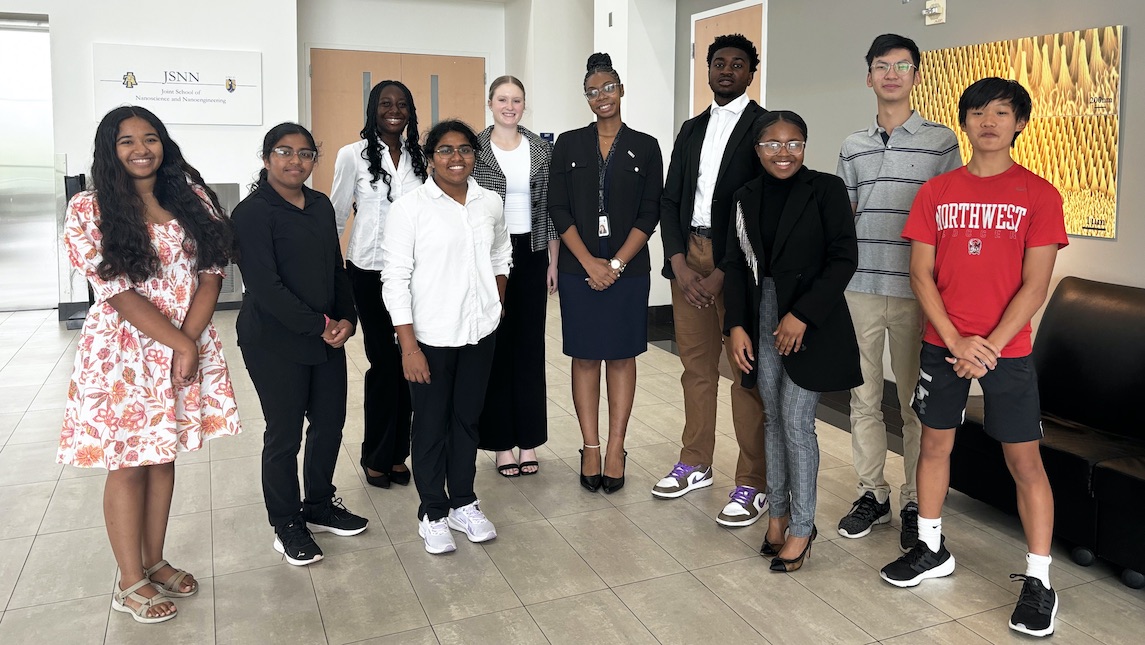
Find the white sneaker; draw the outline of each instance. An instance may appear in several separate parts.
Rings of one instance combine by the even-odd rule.
[[[479,507],[479,500],[468,505],[450,510],[447,519],[449,528],[466,533],[470,542],[478,543],[494,539],[497,535],[494,525],[486,517]]]
[[[728,527],[743,527],[752,525],[762,516],[768,505],[765,494],[750,486],[737,486],[730,495],[731,499],[718,515],[716,520],[718,524]]]
[[[424,515],[419,522],[418,534],[425,540],[425,550],[432,554],[441,554],[456,551],[456,546],[447,522],[446,518],[433,521],[428,521],[428,515]]]

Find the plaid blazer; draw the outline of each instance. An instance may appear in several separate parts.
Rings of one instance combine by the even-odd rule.
[[[518,131],[528,143],[530,156],[531,224],[531,248],[533,252],[545,250],[549,241],[558,239],[557,231],[548,215],[548,192],[549,174],[552,152],[552,145],[527,129],[518,125]],[[506,196],[506,180],[492,149],[491,139],[492,125],[478,134],[479,149],[476,156],[476,162],[472,175],[479,185],[495,192],[504,200]]]

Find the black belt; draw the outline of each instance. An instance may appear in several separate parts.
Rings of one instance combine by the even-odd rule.
[[[708,239],[712,239],[712,229],[709,227],[705,227],[691,226],[690,229],[691,233]]]

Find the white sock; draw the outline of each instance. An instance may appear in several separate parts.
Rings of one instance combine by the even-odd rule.
[[[937,553],[941,547],[941,518],[930,519],[919,516],[918,520],[919,540],[926,544],[931,551]]]
[[[1052,557],[1048,555],[1044,556],[1031,553],[1027,553],[1026,558],[1027,566],[1025,575],[1028,577],[1037,578],[1047,589],[1051,588],[1049,580],[1049,567],[1052,561]]]

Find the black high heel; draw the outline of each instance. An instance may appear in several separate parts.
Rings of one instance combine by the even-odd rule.
[[[601,466],[601,473],[594,475],[585,475],[583,471],[584,469],[584,449],[589,448],[593,448],[600,449],[600,444],[594,446],[584,445],[584,448],[579,450],[581,456],[580,475],[580,483],[583,487],[592,492],[596,492],[601,487],[603,468]]]
[[[777,557],[779,551],[782,547],[783,543],[773,544],[769,541],[765,533],[764,539],[759,552],[761,556],[768,557]]]
[[[602,476],[602,486],[605,493],[610,494],[622,488],[625,482],[625,476],[623,474],[618,478],[614,478],[607,476]],[[623,460],[623,466],[626,470],[626,465],[627,451],[624,451]],[[603,466],[602,468],[602,475],[603,473]]]
[[[775,572],[793,572],[801,568],[805,559],[809,558],[811,548],[812,544],[817,536],[817,529],[813,525],[813,530],[805,547],[798,557],[793,559],[786,559],[776,556],[772,561],[770,565],[770,571]]]
[[[391,479],[389,474],[385,473],[375,476],[369,474],[369,470],[363,460],[360,464],[363,470],[367,484],[377,487],[386,489],[390,488]]]

